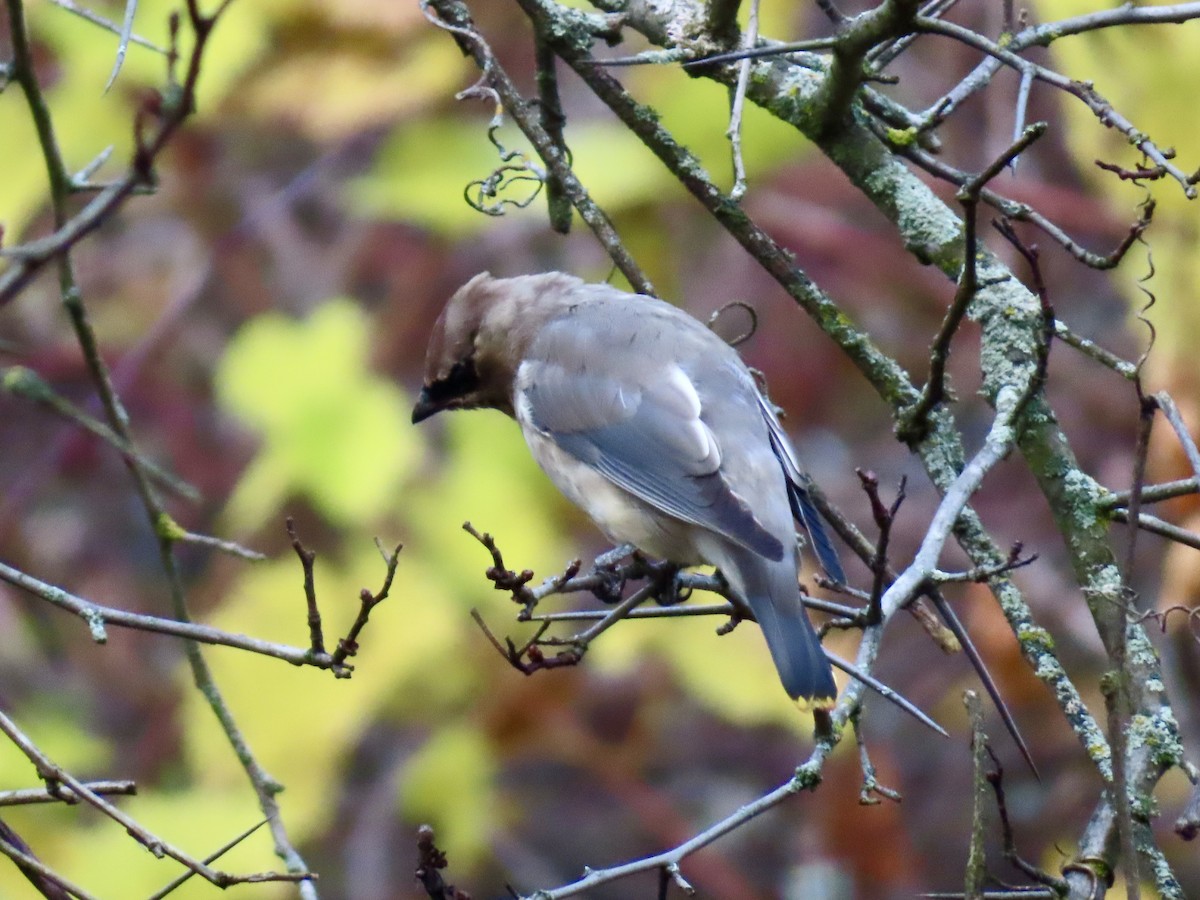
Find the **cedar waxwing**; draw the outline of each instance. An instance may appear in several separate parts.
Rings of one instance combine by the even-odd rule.
[[[424,386],[411,416],[415,424],[445,409],[495,408],[515,417],[536,460],[563,494],[588,514],[609,539],[681,565],[709,564],[719,568],[734,596],[759,622],[786,692],[804,704],[829,706],[837,693],[831,670],[802,605],[798,579],[799,555],[793,516],[804,522],[824,566],[836,580],[844,580],[834,552],[804,494],[802,476],[787,437],[740,356],[702,323],[663,301],[555,272],[504,279],[480,273],[455,293],[436,322],[428,350]]]

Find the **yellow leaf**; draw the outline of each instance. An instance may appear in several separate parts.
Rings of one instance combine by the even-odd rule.
[[[437,33],[411,47],[398,59],[390,46],[387,53],[364,52],[359,43],[331,47],[323,46],[282,60],[247,85],[239,100],[249,113],[264,119],[283,119],[317,141],[331,140],[391,122],[451,93],[461,78],[466,62],[453,43]]]
[[[419,438],[404,420],[410,401],[397,386],[368,372],[365,361],[369,354],[368,326],[362,311],[350,300],[340,299],[327,302],[303,322],[272,312],[247,323],[231,342],[216,375],[217,392],[223,404],[261,434],[263,444],[258,458],[230,501],[226,516],[236,531],[257,527],[287,491],[303,492],[333,521],[343,523],[375,518],[391,507],[399,483],[416,462]]]
[[[471,665],[445,665],[447,659],[468,659],[461,645],[472,624],[423,565],[402,555],[393,595],[374,609],[354,660],[354,676],[337,680],[330,672],[295,667],[265,656],[218,648],[207,652],[213,673],[258,760],[287,790],[279,799],[290,831],[297,840],[326,826],[331,785],[338,784],[348,758],[364,732],[397,697],[408,698],[408,710],[426,715],[446,703],[458,703],[478,686]],[[309,645],[300,566],[292,556],[248,570],[212,621],[213,626],[305,647]],[[318,559],[315,577],[328,645],[331,649],[358,612],[360,589],[376,590],[383,580],[384,566],[375,548],[364,541],[341,566]],[[218,791],[243,789],[246,777],[203,698],[197,691],[188,691],[184,726],[188,764],[199,786]]]

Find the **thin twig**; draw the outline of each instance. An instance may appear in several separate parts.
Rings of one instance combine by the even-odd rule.
[[[1194,477],[1159,484],[1146,486],[1142,491],[1142,499],[1144,503],[1154,503],[1185,496],[1189,496],[1200,492],[1200,480]],[[1119,491],[1109,493],[1100,504],[1102,509],[1109,509],[1117,507],[1127,507],[1131,496],[1131,491]]]
[[[1166,391],[1154,394],[1154,400],[1169,422],[1177,437],[1192,470],[1194,479],[1200,479],[1200,451],[1187,426],[1177,405]]]
[[[1047,47],[1057,39],[1086,32],[1122,26],[1178,23],[1190,21],[1200,16],[1200,3],[1191,2],[1168,6],[1138,6],[1128,3],[1074,17],[1029,27],[1009,36],[1005,43],[1005,48],[1015,54],[1036,46]],[[985,88],[1002,65],[998,58],[989,56],[942,98],[935,102],[923,116],[928,120],[941,121],[976,92]],[[923,12],[924,18],[935,18]]]
[[[39,860],[23,846],[17,846],[12,837],[7,835],[0,838],[0,853],[11,859],[38,891],[48,900],[98,900],[98,898],[74,884]]]
[[[964,691],[964,703],[967,709],[971,727],[972,783],[972,814],[968,855],[965,867],[965,883],[963,896],[969,900],[981,900],[986,871],[984,803],[987,783],[985,768],[988,748],[987,738],[984,729],[982,707],[978,697],[972,690]]]
[[[888,66],[915,42],[919,35],[913,34],[907,34],[897,39],[874,48],[866,56],[875,72],[880,72]],[[943,16],[952,9],[959,0],[931,0],[919,10],[919,15],[935,18]]]
[[[214,536],[201,534],[180,529],[175,534],[175,539],[181,542],[211,548],[241,559],[253,562],[263,561],[268,558],[265,554],[247,547],[235,541]]]
[[[731,145],[734,179],[730,194],[731,200],[740,201],[747,190],[745,167],[741,145],[741,130],[746,90],[749,79],[751,61],[747,59],[740,63],[737,83],[731,90],[731,111],[730,120],[726,135]],[[751,0],[748,24],[742,38],[743,48],[754,48],[758,38],[758,24],[759,0]]]
[[[54,791],[44,788],[21,789],[8,791],[0,791],[0,806],[10,806],[51,803],[64,803],[69,805],[78,803],[80,798],[67,787],[59,786]],[[85,786],[91,791],[100,796],[117,795],[135,795],[137,790],[136,782],[129,780],[102,780],[84,782]]]
[[[192,501],[197,501],[201,498],[198,490],[145,456],[137,447],[132,445],[105,424],[70,402],[55,390],[37,373],[23,366],[14,366],[0,371],[0,386],[11,394],[44,406],[112,446],[125,457],[136,457],[147,473],[160,485]]]
[[[963,207],[964,235],[963,265],[955,294],[931,348],[929,375],[918,401],[902,416],[897,428],[898,437],[911,445],[923,441],[929,429],[929,414],[945,397],[946,366],[949,358],[952,340],[957,332],[978,289],[977,209],[981,194],[986,186],[999,172],[1047,131],[1047,123],[1039,122],[1028,127],[1011,146],[998,156],[978,175],[968,180],[959,191],[959,200]]]
[[[1090,340],[1074,333],[1067,325],[1060,320],[1055,321],[1055,337],[1085,355],[1112,370],[1125,378],[1130,379],[1135,378],[1137,371],[1137,365],[1121,358]]]
[[[1152,204],[1142,208],[1139,216],[1116,247],[1108,254],[1102,255],[1083,247],[1054,222],[1028,204],[1015,201],[986,188],[980,194],[980,199],[1009,219],[1031,223],[1054,240],[1078,260],[1091,268],[1102,270],[1114,269],[1150,223],[1154,208]],[[901,145],[890,142],[895,151],[934,176],[961,187],[967,183],[971,176],[945,163],[909,140]],[[877,125],[872,126],[881,138],[887,139],[886,131]],[[1084,342],[1075,346],[1082,350]]]
[[[372,611],[389,596],[398,566],[399,558],[403,545],[398,543],[390,553],[385,551],[380,540],[376,537],[376,545],[385,563],[385,575],[380,589],[375,594],[365,588],[360,591],[360,603],[359,610],[345,637],[339,640],[337,647],[331,657],[331,662],[336,666],[342,667],[346,659],[357,654],[359,648],[358,637],[367,624]]]
[[[993,789],[1003,837],[1004,855],[1009,863],[1040,884],[1052,888],[1055,892],[1054,896],[1060,897],[1066,894],[1067,886],[1064,880],[1050,875],[1025,860],[1017,851],[1014,831],[1008,811],[1006,794],[1003,785],[1004,769],[998,757],[989,745],[987,749],[993,767],[986,777]]]
[[[303,578],[303,589],[305,598],[311,650],[318,654],[324,654],[325,650],[322,621],[315,590],[314,562],[316,554],[303,546],[296,531],[293,518],[289,516],[286,520],[285,526],[293,549],[301,563]]]
[[[898,803],[902,800],[901,794],[896,790],[885,787],[878,782],[876,770],[870,759],[862,724],[862,708],[852,712],[851,719],[859,752],[860,766],[863,773],[863,782],[859,795],[859,805],[878,805],[880,796]]]
[[[1198,192],[1189,175],[1176,167],[1158,146],[1115,109],[1091,84],[1072,80],[1045,67],[1031,63],[1019,56],[1008,46],[1002,46],[965,27],[938,19],[916,16],[912,24],[918,31],[946,36],[991,56],[1003,64],[1026,76],[1042,81],[1067,93],[1083,102],[1100,122],[1119,131],[1139,150],[1179,182],[1187,198],[1194,198]],[[940,118],[944,118],[945,109],[936,107]]]
[[[1154,534],[1185,546],[1200,550],[1200,535],[1147,513],[1139,513],[1137,520],[1138,529]],[[1109,515],[1113,520],[1127,524],[1130,520],[1130,514],[1128,510],[1119,508],[1110,511]]]
[[[244,883],[248,880],[295,881],[295,877],[286,873],[272,873],[243,876],[233,875],[215,870],[147,830],[131,817],[90,789],[87,785],[53,762],[30,740],[4,712],[0,711],[0,729],[22,752],[36,768],[39,775],[51,785],[62,784],[68,787],[74,795],[123,827],[127,833],[157,857],[170,857],[219,887]]]
[[[87,624],[95,641],[103,644],[107,639],[106,626],[114,626],[184,638],[196,642],[235,648],[282,660],[292,664],[332,670],[335,675],[346,677],[346,667],[336,664],[333,656],[315,654],[309,649],[274,643],[192,622],[145,615],[94,603],[60,588],[42,581],[0,562],[0,581],[5,581],[79,617]]]
[[[10,248],[5,253],[12,257],[12,263],[0,276],[0,308],[12,300],[46,264],[60,259],[68,250],[103,224],[138,189],[152,183],[154,162],[195,106],[195,94],[204,55],[214,27],[229,0],[224,0],[214,14],[206,16],[200,12],[195,0],[189,0],[187,18],[193,28],[195,36],[183,82],[168,86],[172,102],[139,108],[135,121],[136,145],[133,159],[124,175],[101,191],[78,213],[69,216],[66,203],[72,192],[71,180],[59,151],[49,110],[37,81],[27,40],[23,8],[20,0],[6,0],[10,15],[10,32],[13,38],[13,77],[24,89],[46,162],[55,214],[55,232],[46,238]]]

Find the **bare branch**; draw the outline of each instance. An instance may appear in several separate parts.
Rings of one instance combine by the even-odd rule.
[[[157,857],[170,857],[217,886],[225,886],[253,881],[294,881],[312,877],[309,872],[300,877],[287,873],[259,873],[247,876],[233,875],[215,870],[145,829],[137,822],[49,759],[16,725],[6,714],[0,711],[0,729],[24,754],[36,768],[39,775],[51,786],[62,784],[69,788],[74,795],[123,827],[127,833]]]
[[[304,665],[330,670],[339,677],[347,677],[349,669],[332,655],[275,643],[191,622],[155,617],[97,604],[26,574],[0,562],[0,579],[74,614],[87,624],[96,643],[107,641],[106,626],[115,626],[179,637],[201,643],[231,647],[275,658],[296,665]]]
[[[1146,503],[1153,503],[1195,494],[1200,491],[1200,480],[1194,477],[1155,485],[1148,485],[1142,491],[1142,500]],[[1128,506],[1131,491],[1119,491],[1110,493],[1104,500],[1102,504],[1103,508],[1110,508]]]
[[[916,16],[913,23],[917,31],[949,37],[983,52],[1020,73],[1044,82],[1075,97],[1084,103],[1102,124],[1120,131],[1133,145],[1180,183],[1186,196],[1190,199],[1198,195],[1192,178],[1172,164],[1166,154],[1141,131],[1122,115],[1089,83],[1074,81],[1051,70],[1023,59],[1009,47],[1003,47],[964,27],[938,19]],[[934,106],[935,114],[928,119],[931,125],[945,117],[946,106]]]
[[[65,786],[57,786],[54,791],[44,788],[0,791],[0,806],[10,806],[51,803],[77,804],[81,799]],[[137,793],[136,783],[128,780],[104,780],[83,782],[88,789],[100,796],[117,795],[133,795]]]

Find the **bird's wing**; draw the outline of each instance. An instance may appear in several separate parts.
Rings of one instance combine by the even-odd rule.
[[[802,469],[794,450],[775,413],[761,391],[756,391],[758,402],[769,429],[772,448],[780,462],[786,477],[789,499],[794,517],[804,526],[816,556],[830,578],[839,583],[846,584],[846,577],[837,552],[824,528],[819,515],[812,503],[807,490],[809,479]]]
[[[613,483],[666,514],[709,529],[754,552],[777,561],[785,551],[779,539],[766,530],[743,499],[731,489],[721,474],[722,450],[718,438],[704,421],[700,397],[685,371],[666,354],[670,322],[664,331],[634,327],[615,335],[610,327],[602,340],[587,332],[590,323],[573,318],[546,325],[520,369],[517,380],[518,415],[572,456],[597,470]]]

